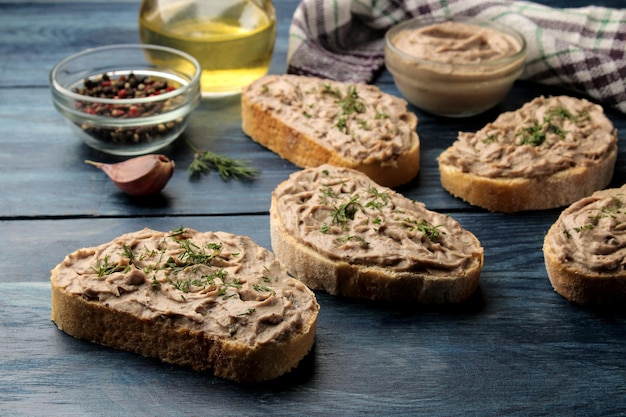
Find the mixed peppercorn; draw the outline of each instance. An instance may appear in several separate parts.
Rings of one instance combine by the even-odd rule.
[[[137,75],[131,72],[127,75],[123,74],[115,77],[105,73],[98,76],[84,79],[82,86],[73,90],[78,94],[90,97],[112,99],[125,99],[142,98],[160,95],[174,90],[178,88],[165,80],[157,77]],[[84,123],[80,126],[85,132],[102,141],[125,145],[151,142],[158,139],[177,127],[181,120],[167,122],[138,127],[114,127],[108,128],[96,126],[89,123]],[[169,110],[173,104],[170,100],[134,104],[122,103],[118,104],[86,102],[77,102],[77,108],[87,114],[124,119],[153,116]]]

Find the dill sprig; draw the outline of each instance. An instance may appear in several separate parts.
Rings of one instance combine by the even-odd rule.
[[[328,94],[336,98],[335,102],[339,105],[341,111],[334,125],[336,127],[342,132],[348,134],[349,127],[348,124],[349,120],[348,116],[355,113],[364,113],[366,110],[365,102],[359,97],[356,85],[351,85],[347,87],[345,96],[342,96],[341,91],[337,88],[332,88],[329,83],[322,87],[321,93]],[[358,122],[363,129],[367,129],[367,124],[363,120]],[[375,118],[384,118],[388,117],[386,114],[378,113]]]
[[[253,314],[255,312],[255,308],[249,308],[243,312],[238,314],[238,316],[244,316]]]
[[[611,203],[597,210],[597,214],[591,215],[588,216],[589,223],[577,227],[573,227],[573,230],[579,233],[594,229],[599,223],[601,219],[608,218],[617,219],[619,214],[626,214],[626,210],[624,210],[625,203],[620,199],[621,194],[616,196],[611,196]],[[572,236],[567,228],[564,232],[569,239]]]
[[[192,178],[198,178],[203,175],[209,174],[213,170],[217,170],[221,178],[225,181],[231,178],[236,179],[249,179],[255,177],[260,174],[259,170],[248,165],[247,161],[236,159],[209,151],[200,150],[188,144],[194,151],[194,157],[188,169],[188,175]]]
[[[344,114],[361,113],[365,113],[365,104],[360,98],[357,91],[356,86],[352,85],[347,87],[346,96],[342,98],[339,102],[340,105]]]
[[[434,225],[425,220],[420,219],[417,225],[417,229],[425,235],[429,240],[434,241],[438,240],[443,232],[440,231],[441,225]]]
[[[416,230],[422,233],[430,240],[434,242],[440,239],[441,235],[446,233],[439,229],[444,225],[434,225],[426,220],[422,219],[416,220],[409,217],[401,218],[399,217],[395,219],[398,221],[400,226],[405,228],[410,231],[414,231]]]
[[[521,137],[520,145],[529,145],[535,147],[539,146],[545,142],[546,136],[545,125],[534,122],[532,125],[523,127],[518,133]]]
[[[97,273],[99,278],[112,274],[116,272],[121,272],[125,270],[127,266],[123,266],[116,263],[109,263],[109,258],[106,254],[103,259],[96,259],[96,266],[91,268]]]
[[[350,220],[354,220],[357,209],[361,207],[360,203],[358,201],[360,196],[356,195],[351,197],[349,201],[335,207],[331,215],[334,223],[335,224],[347,223]]]

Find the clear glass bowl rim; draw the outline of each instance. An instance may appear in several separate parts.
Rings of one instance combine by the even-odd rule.
[[[107,104],[127,105],[163,101],[177,96],[186,94],[188,90],[199,84],[201,73],[201,66],[195,58],[185,52],[172,48],[164,46],[148,44],[116,44],[90,48],[81,51],[65,58],[55,64],[51,71],[49,76],[51,85],[54,90],[61,95],[77,101]],[[93,53],[118,50],[120,49],[153,50],[170,53],[181,56],[191,62],[194,68],[194,73],[188,83],[172,91],[155,96],[138,98],[120,99],[92,97],[76,93],[60,84],[57,80],[57,74],[64,65],[74,60]]]

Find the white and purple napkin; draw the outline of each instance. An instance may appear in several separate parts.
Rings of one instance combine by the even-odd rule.
[[[481,0],[302,0],[294,14],[290,29],[288,64],[287,72],[349,82],[372,82],[384,65],[384,33],[392,26],[401,21],[420,15],[444,16],[472,16],[495,21],[514,28],[523,34],[527,42],[526,67],[521,79],[552,85],[558,85],[587,95],[605,105],[626,113],[626,10],[592,6],[581,8],[553,8],[526,1]]]

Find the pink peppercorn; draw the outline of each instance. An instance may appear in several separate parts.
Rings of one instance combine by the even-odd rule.
[[[113,99],[128,99],[159,95],[159,94],[176,90],[176,86],[170,85],[166,79],[149,76],[138,76],[132,73],[115,77],[106,73],[85,79],[82,87],[74,89],[76,93],[86,96]],[[79,126],[94,137],[105,142],[123,144],[152,142],[176,127],[178,121],[138,127],[94,127],[87,124]],[[164,106],[169,106],[170,99],[165,103],[161,102],[153,103],[140,103],[136,105],[105,103],[107,104],[76,102],[77,109],[89,114],[107,117],[113,117],[122,119],[152,116],[161,112]]]

